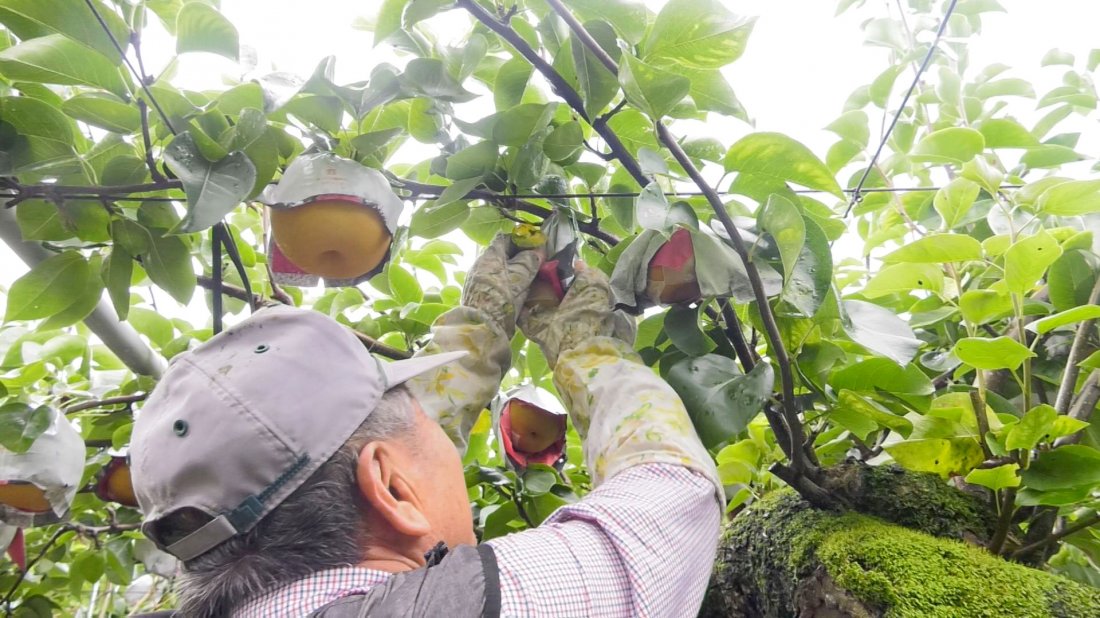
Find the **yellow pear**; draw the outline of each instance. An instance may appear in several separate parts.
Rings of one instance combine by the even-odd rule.
[[[19,481],[9,481],[0,485],[0,502],[21,511],[32,513],[42,513],[52,509],[41,488],[31,483]]]
[[[101,500],[117,502],[126,506],[137,507],[138,503],[133,488],[130,467],[125,457],[115,456],[103,469],[100,475],[95,488],[95,493]]]
[[[510,437],[513,449],[520,452],[532,454],[541,452],[548,448],[564,436],[565,428],[565,416],[549,412],[522,400],[514,399],[509,404]]]
[[[330,279],[351,279],[370,272],[385,258],[392,237],[379,213],[370,207],[348,202],[331,200],[314,202],[287,209],[271,209],[272,234],[278,247],[289,260],[306,272]]]

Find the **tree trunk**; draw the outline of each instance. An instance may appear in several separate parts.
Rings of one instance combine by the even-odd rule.
[[[905,472],[895,467],[848,465],[829,471],[836,484],[830,490],[843,491],[861,512],[835,513],[817,510],[788,490],[773,493],[737,516],[724,531],[714,575],[700,617],[777,617],[822,618],[894,616],[909,617],[951,616],[1071,617],[1100,616],[1100,590],[995,557],[973,543],[980,544],[990,536],[994,519],[984,502],[949,486],[936,477]]]

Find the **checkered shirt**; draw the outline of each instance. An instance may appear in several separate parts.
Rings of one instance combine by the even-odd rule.
[[[682,467],[659,463],[634,466],[611,478],[575,504],[562,507],[537,528],[489,541],[495,552],[500,570],[502,616],[607,617],[688,617],[697,615],[709,577],[718,544],[720,509],[711,481]],[[238,618],[304,617],[334,600],[366,591],[390,578],[391,573],[350,566],[318,572],[241,606],[234,615]]]

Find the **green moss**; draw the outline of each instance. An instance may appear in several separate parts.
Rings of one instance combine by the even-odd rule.
[[[936,538],[860,515],[850,514],[838,518],[816,548],[816,556],[839,585],[866,602],[886,610],[886,616],[909,617],[1011,616],[1015,617],[1078,616],[1100,615],[1100,591],[1073,585],[1047,573],[1003,561],[980,549],[955,541]]]
[[[727,529],[719,556],[719,566],[702,615],[735,615],[776,617],[797,616],[798,588],[821,566],[836,583],[866,605],[870,612],[895,617],[1063,617],[1100,616],[1100,590],[996,558],[980,549],[952,539],[938,538],[891,524],[869,516],[852,513],[841,515],[818,511],[789,492],[775,492],[735,519]]]

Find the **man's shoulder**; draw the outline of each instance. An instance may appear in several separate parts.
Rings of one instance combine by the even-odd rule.
[[[313,612],[310,618],[357,618],[369,615],[376,616],[434,615],[438,612],[447,612],[448,618],[459,618],[483,616],[495,618],[500,615],[500,584],[495,555],[491,546],[483,545],[478,547],[462,546],[451,551],[437,565],[396,574],[385,582],[364,593],[345,596]]]

